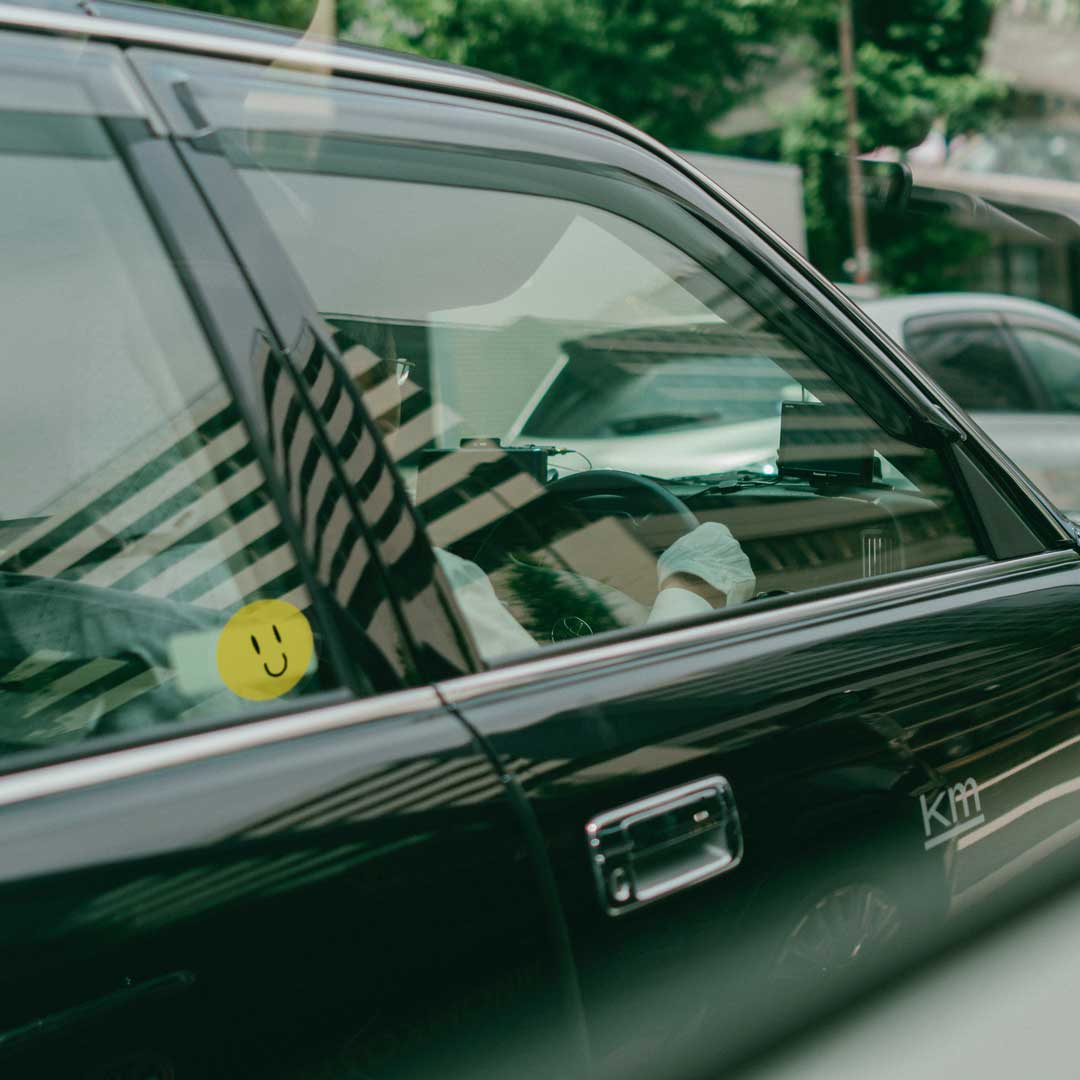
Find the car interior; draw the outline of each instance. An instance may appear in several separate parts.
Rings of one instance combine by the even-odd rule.
[[[256,95],[256,83],[240,111],[206,100],[218,123],[218,142],[306,287],[388,445],[435,547],[479,566],[516,619],[539,645],[558,640],[553,625],[572,615],[592,633],[642,625],[657,595],[657,555],[700,523],[719,522],[729,528],[754,566],[756,598],[839,585],[981,554],[938,452],[913,443],[909,417],[849,355],[733,248],[682,210],[649,193],[633,192],[634,215],[611,212],[568,162],[537,164],[542,186],[517,156],[500,157],[500,183],[477,173],[469,155],[347,136],[356,104],[346,91],[328,96],[341,118],[338,132],[304,131],[265,111],[276,99]],[[654,212],[663,229],[642,224]]]
[[[439,400],[450,388],[439,376],[432,347],[440,328],[331,314],[327,318],[346,358],[362,343],[379,337],[396,345],[395,373],[384,363],[384,381],[403,379],[398,431],[426,432],[428,438],[392,447],[435,544],[477,564],[490,578],[501,600],[540,645],[558,641],[563,619],[580,619],[593,633],[641,624],[656,595],[655,559],[672,543],[704,522],[721,522],[732,531],[752,564],[757,579],[754,600],[844,583],[977,554],[934,455],[891,440],[802,355],[761,330],[752,340],[725,324],[708,323],[607,331],[557,343],[553,362],[535,364],[543,379],[524,395],[526,416],[503,427],[469,426],[461,400]],[[727,441],[712,457],[727,468],[709,469],[708,445],[715,432]],[[380,391],[367,372],[360,390],[378,405]],[[442,428],[433,418],[448,411],[457,419]],[[641,441],[652,442],[642,459]]]

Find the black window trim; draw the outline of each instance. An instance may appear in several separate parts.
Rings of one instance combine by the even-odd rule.
[[[155,134],[142,121],[104,121],[152,224],[167,252],[252,441],[261,472],[305,582],[344,691],[360,697],[370,694],[338,635],[332,602],[321,588],[309,562],[301,534],[273,464],[272,455],[257,421],[248,355],[238,355],[227,324],[242,324],[244,335],[252,345],[261,338],[272,349],[272,340],[239,269],[187,175],[171,141]],[[219,282],[206,280],[206,266],[229,270],[239,296],[248,296],[251,305],[242,313],[222,302]],[[304,698],[289,702],[291,712]]]
[[[290,377],[325,450],[330,443],[325,423],[313,404],[306,386],[288,357],[305,335],[311,335],[334,363],[342,366],[342,358],[332,338],[322,331],[322,319],[301,278],[275,236],[263,223],[260,210],[235,170],[219,152],[212,135],[208,139],[172,140],[191,180],[214,215],[218,227],[272,331]],[[425,576],[434,583],[447,625],[468,667],[479,671],[483,665],[472,637],[463,625],[451,600],[449,586],[428,542],[426,532],[411,503],[397,465],[386,449],[350,380],[344,380],[375,443],[382,467],[390,474],[402,513],[411,517],[425,549]],[[384,563],[374,528],[348,484],[343,481],[335,454],[327,451],[383,585],[420,680],[428,683],[446,674],[445,667],[433,667],[430,658],[419,648],[390,569]]]

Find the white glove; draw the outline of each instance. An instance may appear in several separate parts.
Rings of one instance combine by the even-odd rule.
[[[657,568],[660,589],[672,574],[682,573],[696,575],[725,595],[727,607],[751,599],[756,590],[756,579],[750,563],[738,542],[726,526],[717,522],[706,522],[673,543],[659,558]]]

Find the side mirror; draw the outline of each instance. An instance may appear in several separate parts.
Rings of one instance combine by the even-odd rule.
[[[877,210],[902,211],[906,208],[911,195],[913,182],[911,169],[906,163],[859,158],[857,163],[861,191],[867,206]],[[841,155],[835,155],[837,168],[834,172],[836,191],[842,201],[846,202],[850,196],[847,168],[848,159]]]

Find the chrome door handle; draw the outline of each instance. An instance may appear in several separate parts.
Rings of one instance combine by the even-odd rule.
[[[586,837],[594,873],[602,904],[609,915],[618,915],[735,868],[743,856],[742,832],[731,784],[722,776],[713,776],[601,813],[586,825]]]

